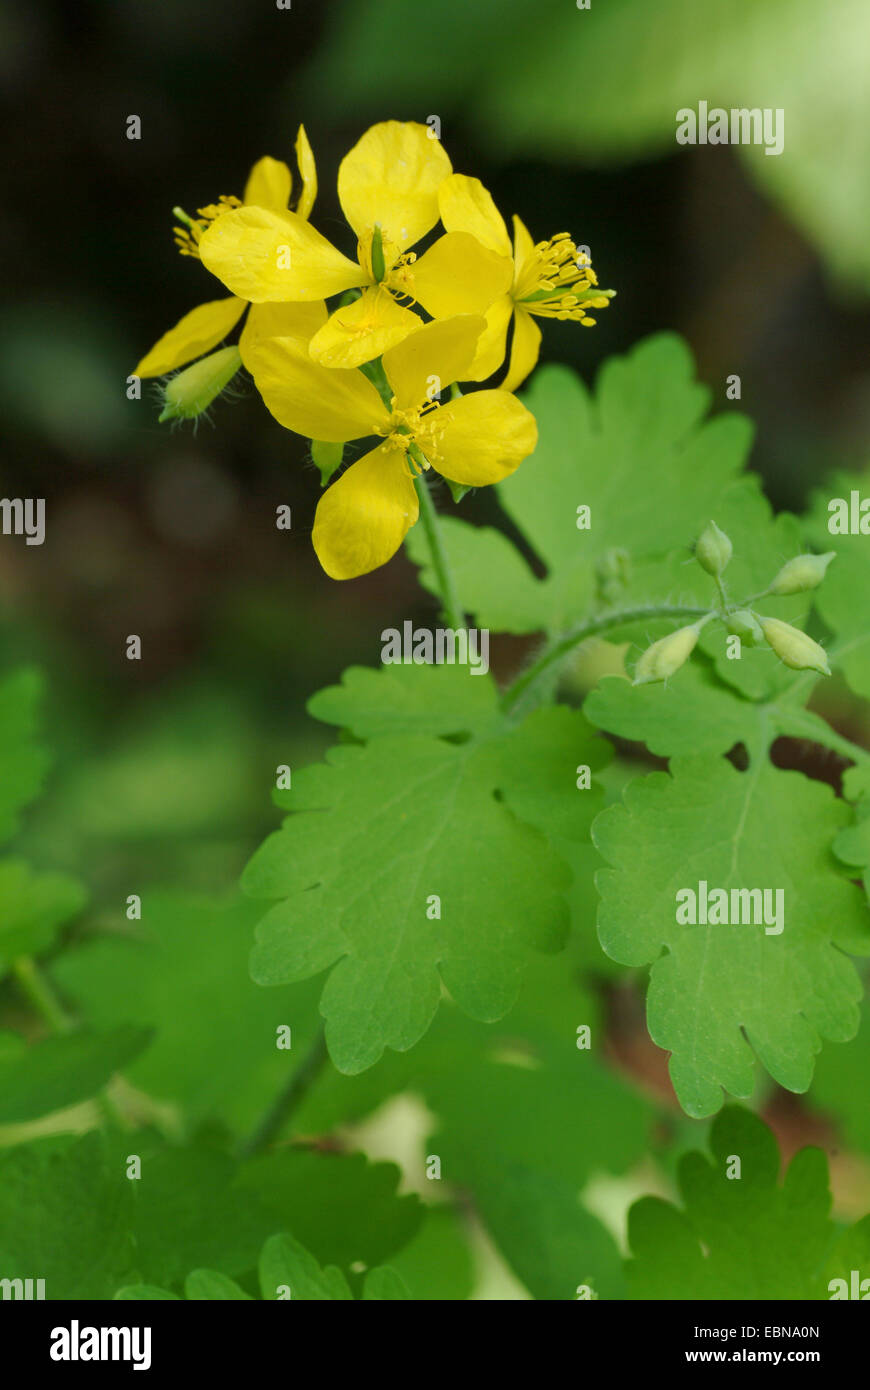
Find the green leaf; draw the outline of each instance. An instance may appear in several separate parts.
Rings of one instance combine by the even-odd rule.
[[[199,1269],[191,1272],[186,1278],[184,1287],[186,1300],[234,1301],[251,1301],[249,1296],[234,1281],[217,1271],[205,1269]]]
[[[369,1301],[379,1300],[402,1301],[409,1301],[411,1296],[403,1279],[394,1269],[387,1267],[382,1267],[368,1272],[364,1280],[363,1293],[363,1299]]]
[[[153,1285],[138,1284],[140,1285],[128,1285],[118,1290],[114,1295],[114,1300],[125,1301],[180,1301],[179,1296],[173,1293]]]
[[[625,1297],[620,1255],[615,1241],[599,1220],[582,1206],[577,1184],[555,1179],[527,1168],[507,1164],[498,1156],[491,1159],[481,1154],[476,1160],[469,1158],[467,1171],[482,1218],[508,1262],[535,1299],[557,1300],[576,1299],[578,1286],[588,1284],[600,1298],[621,1298]]]
[[[418,1198],[395,1196],[399,1172],[392,1164],[369,1164],[359,1155],[345,1157],[283,1150],[243,1166],[206,1145],[169,1147],[144,1131],[118,1136],[93,1132],[75,1140],[48,1139],[0,1152],[0,1265],[6,1277],[43,1277],[48,1299],[108,1299],[120,1288],[142,1283],[173,1291],[194,1268],[236,1278],[254,1270],[263,1242],[277,1229],[293,1228],[320,1262],[376,1264],[412,1237],[421,1222]],[[131,1154],[141,1158],[141,1178],[128,1177]]]
[[[481,624],[500,632],[532,633],[544,626],[545,597],[541,592],[541,583],[513,543],[501,532],[491,527],[476,527],[448,513],[439,517],[439,525],[457,590],[468,610],[476,614]],[[421,527],[414,527],[409,531],[405,544],[411,560],[421,568],[420,581],[430,592],[438,594],[438,581],[432,568],[429,546]]]
[[[865,998],[862,1008],[859,1030],[852,1039],[834,1050],[824,1050],[818,1058],[809,1097],[814,1109],[832,1120],[836,1125],[845,1143],[866,1155],[870,1155],[870,1107],[867,1103],[867,1078],[870,1067],[870,1006]]]
[[[622,738],[644,743],[655,754],[666,757],[675,754],[725,754],[737,744],[756,738],[759,730],[758,706],[735,693],[717,679],[709,663],[695,656],[667,683],[633,686],[629,681],[616,677],[606,677],[586,699],[583,710],[592,723]]]
[[[718,517],[748,455],[752,431],[749,421],[735,412],[705,421],[711,392],[694,380],[694,365],[687,346],[677,335],[663,333],[645,340],[624,357],[610,359],[600,370],[594,397],[570,368],[551,365],[538,369],[523,399],[538,421],[539,441],[533,456],[497,488],[501,505],[548,571],[540,581],[505,538],[446,517],[444,531],[449,560],[457,574],[464,602],[481,625],[511,632],[564,631],[586,617],[596,590],[596,561],[619,545],[633,558],[662,555],[689,544],[711,517]],[[578,506],[591,508],[591,528],[578,530]],[[410,542],[413,559],[424,561],[418,538]],[[424,568],[421,581],[434,591],[434,575]]]
[[[438,736],[486,732],[499,726],[498,692],[489,676],[473,676],[467,668],[455,665],[384,665],[379,670],[361,667],[350,667],[343,673],[340,685],[328,687],[312,696],[307,705],[308,712],[316,719],[348,729],[360,739],[392,734],[423,733]]]
[[[22,1050],[18,1056],[0,1058],[0,1125],[22,1123],[76,1104],[96,1094],[112,1076],[146,1048],[151,1037],[150,1030],[129,1026],[124,1026],[104,1032],[80,1032],[61,1037],[51,1037]]]
[[[417,1233],[424,1213],[415,1195],[396,1195],[401,1172],[393,1163],[370,1163],[360,1154],[339,1154],[280,1149],[249,1161],[239,1175],[236,1191],[268,1213],[270,1231],[288,1230],[324,1264],[334,1264],[346,1269],[358,1262],[371,1267],[394,1255]]]
[[[4,973],[17,956],[40,954],[51,945],[60,926],[80,913],[86,902],[86,891],[79,882],[65,875],[35,871],[26,863],[17,859],[5,859],[0,862],[0,976]]]
[[[391,1256],[390,1266],[413,1291],[414,1301],[462,1301],[470,1298],[474,1285],[474,1263],[463,1218],[450,1204],[427,1207],[423,1223],[418,1233],[402,1250]]]
[[[716,1119],[710,1133],[712,1160],[694,1151],[680,1161],[678,1180],[684,1211],[656,1197],[643,1197],[629,1212],[629,1244],[634,1258],[627,1263],[627,1275],[632,1296],[638,1299],[677,1300],[828,1299],[826,1260],[836,1229],[831,1220],[826,1157],[819,1149],[805,1148],[794,1157],[780,1186],[777,1181],[781,1161],[773,1134],[757,1116],[739,1107],[726,1107]]]
[[[775,768],[760,756],[744,774],[723,760],[700,757],[673,759],[670,776],[659,772],[629,784],[622,806],[608,807],[594,823],[594,841],[611,868],[599,872],[599,936],[607,954],[627,965],[652,964],[647,1010],[652,1041],[671,1052],[670,1073],[680,1103],[694,1117],[710,1114],[722,1105],[722,1087],[741,1099],[750,1096],[754,1082],[753,1050],[772,1077],[789,1090],[806,1091],[822,1038],[843,1042],[855,1034],[862,986],[844,951],[865,954],[870,946],[870,919],[859,889],[837,874],[829,845],[849,814],[827,786]],[[763,925],[681,925],[676,922],[677,891],[697,888],[702,879],[712,888],[783,890],[784,930],[768,935]]]
[[[281,802],[298,808],[256,853],[244,873],[243,886],[252,896],[282,898],[259,924],[250,968],[257,983],[273,985],[306,978],[334,966],[321,999],[331,1057],[342,1072],[357,1073],[377,1062],[386,1047],[401,1051],[413,1046],[427,1030],[438,1007],[443,982],[463,1011],[488,1022],[505,1014],[516,997],[523,965],[534,950],[556,950],[564,940],[567,912],[562,894],[569,883],[569,873],[539,834],[519,823],[496,797],[501,781],[499,750],[493,745],[454,745],[419,735],[374,738],[365,748],[344,745],[330,751],[326,763],[301,771]],[[440,897],[440,919],[428,914]]]
[[[343,1272],[334,1266],[322,1267],[305,1247],[285,1233],[269,1237],[263,1247],[259,1262],[259,1277],[262,1299],[268,1301],[279,1299],[298,1301],[348,1301],[354,1298]],[[187,1275],[184,1286],[186,1300],[203,1301],[254,1301],[239,1285],[218,1271],[198,1268]],[[410,1299],[405,1283],[394,1270],[384,1267],[369,1271],[364,1282],[363,1299]],[[154,1286],[141,1285],[122,1288],[115,1295],[115,1299],[177,1299],[176,1295]]]
[[[824,488],[814,493],[806,524],[807,535],[812,545],[820,551],[834,550],[837,556],[830,564],[824,582],[813,594],[817,610],[838,638],[830,649],[831,665],[841,670],[853,691],[864,698],[870,698],[870,625],[866,619],[870,607],[870,536],[863,534],[832,535],[827,526],[833,515],[827,510],[831,500],[837,498],[851,504],[851,494],[856,491],[861,499],[870,499],[870,475],[838,472],[828,477]]]
[[[583,710],[592,723],[619,737],[644,743],[657,756],[697,754],[725,754],[739,744],[760,749],[767,749],[780,734],[834,746],[838,735],[819,716],[792,703],[787,688],[778,699],[754,702],[718,680],[710,663],[696,653],[667,683],[634,686],[624,679],[606,677],[587,697]],[[815,682],[807,680],[806,691]]]
[[[186,1131],[206,1118],[218,1117],[236,1130],[247,1129],[281,1089],[311,1045],[319,1027],[316,989],[309,986],[277,989],[266,994],[250,981],[247,965],[257,908],[243,899],[220,899],[170,889],[150,891],[143,899],[142,936],[108,935],[93,937],[52,963],[52,978],[96,1026],[109,1027],[127,1021],[155,1029],[154,1043],[127,1070],[128,1079],[158,1100],[180,1106]],[[291,1050],[278,1049],[279,1028],[291,1028]]]
[[[431,1034],[408,1060],[418,1062],[403,1081],[437,1118],[438,1128],[426,1144],[426,1155],[440,1157],[442,1181],[469,1193],[482,1222],[520,1280],[538,1298],[574,1298],[577,1286],[594,1273],[595,1290],[603,1297],[619,1297],[624,1283],[616,1244],[582,1202],[580,1193],[590,1178],[603,1172],[622,1173],[641,1157],[647,1146],[651,1107],[604,1060],[605,1025],[598,1004],[580,982],[582,953],[574,937],[566,953],[537,959],[526,973],[518,1004],[506,1018],[488,1028],[465,1019],[455,1008],[443,1010]],[[579,1028],[589,1027],[589,1047],[579,1047]],[[400,1270],[407,1250],[393,1261]]]
[[[0,786],[0,839],[8,838],[18,829],[20,812],[41,790],[49,759],[37,739],[37,711],[42,696],[43,682],[39,673],[31,669],[21,669],[0,680],[0,766],[3,770]]]
[[[259,1275],[263,1300],[288,1296],[282,1291],[289,1288],[289,1297],[295,1301],[352,1300],[352,1294],[344,1276],[338,1268],[331,1266],[322,1268],[316,1259],[297,1241],[286,1235],[275,1235],[266,1242],[260,1258]]]

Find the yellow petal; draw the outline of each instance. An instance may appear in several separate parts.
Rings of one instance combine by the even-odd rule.
[[[287,208],[292,186],[292,174],[287,164],[266,155],[252,167],[244,192],[243,203],[281,211]]]
[[[401,307],[383,287],[370,287],[351,305],[337,308],[311,341],[309,351],[313,360],[327,367],[355,367],[371,360],[405,339],[409,334],[422,326],[422,320],[410,310]]]
[[[537,443],[537,425],[534,417],[517,398],[501,390],[486,390],[471,394],[450,402],[425,417],[426,427],[432,433],[436,455],[429,453],[423,435],[419,436],[420,448],[437,469],[453,481],[470,486],[482,486],[496,482],[512,473],[526,457],[532,453]]]
[[[454,315],[483,313],[510,287],[512,276],[512,260],[488,249],[469,233],[458,231],[445,234],[417,261],[408,267],[392,273],[390,283],[397,279],[407,282],[408,291],[435,319]]]
[[[356,461],[327,491],[318,503],[313,530],[314,548],[326,573],[335,579],[349,579],[369,572],[386,563],[397,551],[409,529],[418,519],[420,505],[403,451],[388,441]]]
[[[341,162],[338,175],[338,195],[346,218],[359,238],[380,224],[387,238],[400,249],[414,244],[434,226],[439,216],[437,194],[440,183],[451,171],[450,161],[437,139],[431,138],[431,128],[418,123],[389,121],[371,127]]]
[[[297,338],[256,336],[241,345],[243,363],[252,376],[267,408],[283,426],[307,437],[329,443],[337,443],[370,435],[388,427],[389,416],[375,388],[360,371],[324,368],[310,359],[306,342]]]
[[[383,355],[383,367],[395,396],[397,410],[411,410],[419,408],[427,398],[434,399],[437,393],[445,390],[455,381],[468,379],[468,371],[475,356],[477,341],[485,326],[485,320],[480,315],[463,315],[430,323],[411,334],[401,343]]]
[[[295,147],[297,162],[301,177],[303,187],[296,209],[297,215],[308,221],[318,190],[315,159],[304,126],[300,123]]]
[[[461,231],[469,233],[489,249],[502,256],[512,256],[511,243],[505,223],[490,194],[479,179],[452,173],[439,185],[438,200],[442,223],[448,232]]]
[[[281,304],[273,303],[252,305],[240,338],[239,346],[244,359],[246,353],[253,351],[256,339],[267,337],[291,338],[298,341],[307,350],[310,341],[327,320],[326,303],[319,301]]]
[[[135,374],[141,378],[159,376],[173,371],[214,348],[234,327],[246,307],[245,300],[231,297],[202,304],[187,314],[154,345],[135,368]]]
[[[499,369],[505,358],[507,332],[515,306],[512,297],[506,294],[497,300],[487,311],[485,316],[486,327],[478,342],[476,354],[467,378],[472,381],[481,381],[486,379]]]
[[[524,224],[518,215],[514,215],[513,219],[514,231],[514,288],[518,285],[534,254],[535,243]]]
[[[366,276],[359,266],[342,255],[304,219],[293,213],[246,206],[226,213],[214,221],[201,237],[199,250],[202,263],[229,288],[251,302],[319,300],[366,282]]]
[[[538,359],[541,340],[541,331],[530,313],[520,305],[517,305],[514,321],[514,332],[508,373],[500,388],[508,392],[516,390],[533,369]]]

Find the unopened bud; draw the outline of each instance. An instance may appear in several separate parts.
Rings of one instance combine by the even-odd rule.
[[[802,631],[786,623],[774,618],[762,618],[760,622],[764,637],[780,660],[789,668],[797,670],[811,669],[827,676],[831,675],[826,653],[822,647]]]
[[[781,569],[770,586],[769,593],[782,596],[815,589],[824,579],[828,565],[835,556],[835,551],[819,555],[806,554],[798,556],[788,561]]]
[[[705,571],[714,576],[719,576],[724,570],[732,557],[732,544],[729,538],[712,520],[698,538],[695,549],[695,558]]]
[[[233,346],[220,349],[194,363],[170,379],[162,389],[164,406],[159,418],[160,423],[171,418],[194,419],[204,412],[223,390],[241,366],[241,357],[237,347]]]
[[[730,614],[727,619],[726,626],[728,632],[739,637],[742,644],[748,647],[756,646],[764,640],[762,629],[754,614],[749,609],[740,609]]]
[[[652,644],[640,657],[635,668],[634,685],[663,681],[675,674],[690,656],[698,640],[699,630],[698,625],[691,625],[680,629]]]

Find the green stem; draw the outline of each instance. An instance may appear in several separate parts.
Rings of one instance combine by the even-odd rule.
[[[12,972],[22,990],[32,1004],[41,1015],[56,1036],[65,1036],[75,1031],[77,1025],[61,1004],[48,978],[31,956],[22,956],[13,961]],[[125,1117],[109,1094],[108,1087],[104,1087],[95,1097],[106,1119],[112,1121],[127,1129],[131,1128]]]
[[[325,1035],[325,1029],[321,1027],[307,1053],[282,1090],[261,1117],[248,1137],[240,1143],[237,1153],[239,1158],[250,1158],[265,1149],[276,1136],[307,1094],[328,1058]]]
[[[590,619],[548,647],[536,661],[522,673],[504,693],[502,699],[502,711],[509,714],[523,695],[576,647],[589,638],[614,628],[638,621],[674,617],[711,617],[709,608],[663,605],[645,605],[634,608],[609,612]]]
[[[429,490],[424,471],[414,477],[414,485],[419,499],[420,515],[429,547],[432,564],[441,597],[444,617],[451,629],[458,630],[465,627],[464,617],[457,595],[444,544],[436,509]]]
[[[12,970],[22,990],[53,1031],[58,1034],[66,1034],[72,1032],[75,1026],[73,1021],[63,1008],[49,981],[31,956],[21,956],[13,962]]]

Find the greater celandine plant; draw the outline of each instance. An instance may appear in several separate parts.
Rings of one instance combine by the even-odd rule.
[[[660,333],[603,366],[593,392],[565,367],[538,363],[542,321],[555,316],[589,326],[614,293],[599,288],[586,250],[564,232],[538,243],[515,215],[512,234],[480,181],[456,172],[430,125],[389,121],[368,130],[340,164],[337,193],[357,246],[348,258],[313,226],[318,176],[305,129],[295,141],[300,190],[283,160],[259,159],[242,191],[190,214],[176,208],[178,249],[217,278],[226,293],[193,309],[148,352],[135,374],[161,379],[164,420],[198,419],[244,366],[273,417],[308,440],[325,488],[313,522],[314,547],[327,576],[345,582],[385,564],[403,543],[448,624],[436,631],[382,632],[381,666],[351,668],[308,709],[341,733],[321,764],[275,769],[274,799],[287,818],[254,854],[243,875],[244,900],[225,910],[178,893],[148,902],[148,941],[104,934],[93,955],[58,942],[57,927],[82,909],[80,886],[9,859],[0,864],[13,978],[55,1036],[3,1052],[2,1122],[32,1121],[57,1105],[100,1095],[102,1128],[44,1153],[37,1137],[0,1156],[0,1245],[6,1274],[49,1272],[50,1297],[386,1299],[446,1296],[432,1250],[450,1248],[450,1298],[470,1292],[440,1221],[453,1198],[429,1213],[359,1155],[324,1153],[305,1144],[411,1089],[434,1118],[417,1177],[471,1202],[504,1257],[535,1298],[839,1298],[863,1296],[870,1216],[843,1231],[831,1221],[826,1160],[816,1149],[799,1152],[780,1184],[775,1138],[752,1111],[776,1083],[838,1121],[855,1147],[870,1150],[863,1082],[868,1062],[857,961],[870,953],[870,754],[809,705],[832,672],[857,701],[870,700],[870,580],[861,478],[843,476],[800,517],[773,513],[747,466],[750,423],[734,409],[707,419],[710,399],[680,338]],[[648,1171],[652,1120],[680,1109],[693,1120],[715,1115],[706,1148],[679,1161],[679,1205],[643,1196],[628,1213],[629,1261],[577,1193],[595,1176]],[[648,1036],[667,1055],[673,1094],[655,1098],[610,1061],[600,981],[632,987],[645,972]],[[0,833],[10,835],[43,770],[33,733],[34,678],[24,672],[0,683],[0,750],[17,772],[0,786]],[[434,504],[427,480],[438,473],[457,504],[469,487],[492,486],[522,545]],[[537,643],[530,660],[502,690],[489,672],[489,631]],[[770,755],[780,739],[836,759],[837,788]],[[26,1213],[51,1166],[51,1250]],[[235,953],[252,926],[254,1000]],[[81,1191],[97,1213],[93,1232],[81,1228]],[[378,441],[346,465],[345,445]],[[136,1090],[109,1081],[128,1070]]]

